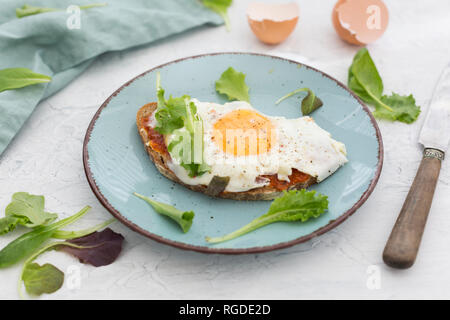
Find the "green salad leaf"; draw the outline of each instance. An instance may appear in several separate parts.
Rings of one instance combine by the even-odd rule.
[[[349,69],[348,78],[348,87],[352,90],[365,102],[375,107],[374,117],[386,119],[393,121],[398,121],[410,124],[416,120],[420,113],[420,107],[416,105],[415,100],[412,95],[407,96],[403,96],[393,93],[391,96],[383,95],[383,83],[378,71],[367,49],[363,48],[357,52]]]
[[[16,9],[16,16],[19,18],[42,13],[57,11],[61,10],[60,9],[44,7],[38,7],[25,4],[21,7]]]
[[[250,101],[249,96],[249,88],[245,82],[245,74],[237,71],[230,66],[226,71],[223,72],[219,80],[216,81],[215,86],[217,92],[227,95],[229,100]]]
[[[0,92],[7,90],[17,89],[36,84],[43,83],[47,83],[51,81],[51,77],[42,74],[36,73],[29,69],[25,68],[8,68],[0,70]]]
[[[175,130],[168,146],[168,150],[172,157],[174,157],[187,172],[190,177],[196,177],[208,172],[210,168],[203,159],[203,124],[200,118],[197,114],[196,107],[193,102],[185,102],[186,110],[186,117],[184,117],[184,124],[183,128]],[[200,145],[198,159],[198,161],[195,160],[196,145]]]
[[[38,256],[47,251],[60,248],[64,251],[76,257],[83,263],[87,263],[97,266],[107,265],[115,261],[122,249],[123,236],[108,228],[100,232],[97,232],[116,220],[112,219],[83,230],[71,231],[61,230],[61,228],[73,223],[82,217],[90,210],[90,206],[86,206],[76,214],[56,222],[52,222],[57,218],[56,214],[44,211],[45,201],[44,197],[23,192],[18,192],[13,194],[11,203],[5,209],[6,216],[0,220],[0,234],[6,233],[13,230],[19,224],[33,228],[33,230],[18,237],[0,250],[0,268],[5,268],[25,259],[18,284],[19,294],[22,298],[22,280],[28,293],[32,295],[40,295],[44,293],[53,293],[63,285],[64,275],[58,268],[50,264],[39,265],[33,262]],[[62,241],[45,244],[51,238],[66,239],[66,241]]]
[[[64,280],[64,273],[53,265],[48,263],[41,266],[36,263],[30,263],[25,265],[22,276],[22,279],[24,282],[25,287],[28,293],[32,295],[40,295],[44,293],[52,293],[60,289],[63,284]]]
[[[49,225],[40,226],[12,241],[0,251],[0,268],[4,268],[12,265],[27,257],[37,250],[44,242],[51,238],[54,233],[59,229],[76,221],[86,214],[90,208],[90,206],[86,206],[80,211],[74,215]]]
[[[17,217],[11,216],[7,216],[5,217],[0,219],[0,235],[6,234],[7,233],[15,229],[18,224],[20,224],[24,225],[27,223],[27,219],[23,218],[22,219]]]
[[[52,238],[59,239],[74,239],[86,236],[106,227],[107,226],[116,221],[113,217],[112,219],[106,221],[89,228],[82,230],[72,231],[58,230],[53,233]]]
[[[24,225],[28,227],[34,227],[47,224],[51,222],[57,218],[57,213],[51,213],[44,211],[45,200],[43,195],[33,195],[26,192],[15,192],[12,197],[12,202],[6,207],[5,212],[6,218],[10,217],[14,217],[19,219],[19,223]]]
[[[160,133],[166,135],[171,134],[168,149],[171,156],[178,161],[183,168],[186,169],[190,177],[197,177],[207,172],[211,169],[204,160],[203,153],[203,123],[200,117],[198,116],[196,107],[194,103],[190,101],[190,97],[186,95],[176,98],[171,96],[167,101],[164,97],[164,91],[160,85],[160,76],[158,72],[157,77],[157,92],[158,106],[154,116],[157,121],[155,129]]]
[[[64,279],[64,273],[51,264],[46,264],[42,266],[32,262],[40,255],[48,251],[57,249],[66,252],[79,259],[80,263],[87,263],[96,267],[110,264],[116,260],[122,249],[123,236],[107,228],[100,232],[96,231],[106,225],[104,224],[96,226],[90,234],[84,236],[63,241],[53,242],[46,245],[35,251],[24,263],[18,284],[18,293],[22,297],[21,287],[23,281],[28,293],[32,295],[40,295],[43,293],[52,293],[58,290],[62,286]]]
[[[316,195],[316,191],[296,190],[286,191],[281,197],[275,199],[272,203],[267,213],[255,219],[248,224],[233,232],[224,236],[218,237],[206,237],[206,241],[212,243],[217,243],[227,241],[243,235],[266,225],[276,222],[300,221],[304,222],[312,218],[317,218],[328,209],[328,201],[327,196],[320,194]]]
[[[22,293],[22,281],[23,281],[28,294],[38,296],[44,293],[52,293],[58,290],[62,285],[64,281],[64,273],[51,264],[46,264],[42,266],[33,262],[36,258],[45,252],[56,249],[58,247],[66,244],[72,246],[73,244],[62,241],[60,242],[52,242],[36,250],[27,258],[22,267],[22,269],[18,283],[18,292],[20,297],[23,298]]]
[[[21,7],[16,9],[16,15],[18,18],[22,18],[28,16],[44,13],[49,12],[59,11],[63,11],[63,9],[51,8],[45,7],[41,7],[33,6],[25,4]],[[81,10],[96,7],[100,7],[105,6],[108,4],[106,3],[93,3],[95,4],[91,4],[78,6]]]
[[[34,195],[24,192],[18,192],[13,194],[11,203],[5,208],[5,217],[0,219],[0,235],[5,234],[15,229],[17,225],[22,225],[31,228],[50,223],[57,218],[57,214],[44,211],[44,207],[45,201],[43,196]]]
[[[155,128],[159,133],[164,134],[171,134],[175,130],[184,127],[184,118],[186,118],[186,101],[190,99],[190,97],[186,95],[174,99],[171,95],[167,101],[164,97],[165,93],[164,89],[160,85],[160,75],[158,72],[157,77],[157,93],[158,105],[157,109],[155,113],[155,119],[157,120],[157,124]]]
[[[382,118],[393,121],[397,120],[408,124],[413,123],[418,117],[421,111],[419,107],[417,106],[413,95],[403,96],[394,93],[390,96],[382,95],[381,100],[385,105],[389,105],[391,107],[392,111],[387,110],[387,109],[377,105],[373,115],[378,118]]]
[[[134,195],[149,203],[153,208],[157,212],[170,218],[176,222],[182,229],[184,233],[188,232],[193,222],[193,219],[195,215],[193,211],[181,211],[170,205],[150,199],[150,198],[134,192]]]
[[[227,31],[231,31],[231,27],[229,18],[227,10],[231,6],[232,2],[232,0],[202,0],[203,5],[219,14],[223,19],[224,20]]]
[[[300,88],[289,93],[277,100],[275,104],[278,104],[284,100],[300,92],[302,92],[306,91],[307,95],[302,99],[301,108],[303,116],[304,115],[308,115],[323,105],[323,103],[320,98],[316,96],[312,90],[308,88]]]

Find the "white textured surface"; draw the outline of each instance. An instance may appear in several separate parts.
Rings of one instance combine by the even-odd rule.
[[[38,260],[52,262],[63,270],[71,265],[80,266],[82,278],[80,288],[71,290],[66,285],[55,294],[42,298],[73,299],[119,298],[126,299],[203,298],[207,299],[258,298],[292,299],[327,298],[450,298],[450,252],[448,248],[450,241],[450,160],[444,163],[417,262],[412,269],[404,271],[391,270],[382,264],[381,253],[414,176],[421,157],[421,150],[416,140],[423,119],[423,113],[413,125],[379,122],[385,144],[385,162],[379,183],[369,200],[348,220],[332,231],[307,243],[287,249],[264,254],[235,256],[209,255],[179,250],[145,238],[116,223],[112,228],[126,236],[126,242],[121,257],[111,266],[97,268],[80,264],[66,254],[51,252]],[[357,48],[344,43],[336,36],[331,23],[331,11],[335,0],[300,1],[300,20],[294,34],[278,47],[269,47],[258,42],[249,29],[244,12],[249,1],[237,0],[230,11],[232,31],[228,34],[223,27],[201,29],[126,53],[113,53],[102,56],[87,71],[61,92],[42,102],[0,160],[0,209],[4,209],[14,191],[25,191],[46,196],[48,210],[69,215],[89,203],[94,209],[76,225],[82,227],[110,218],[109,214],[99,203],[88,186],[82,166],[82,143],[88,123],[102,102],[124,82],[150,68],[168,61],[190,55],[216,51],[289,52],[307,57],[309,61],[345,83],[348,67]],[[386,2],[390,12],[390,22],[386,34],[369,48],[383,78],[386,90],[404,94],[413,93],[422,109],[426,111],[433,89],[443,67],[448,64],[450,48],[450,1],[392,0]],[[16,282],[20,271],[18,266],[0,271],[1,299],[17,299]],[[381,289],[371,291],[366,285],[370,265],[379,266],[381,274]],[[0,237],[1,247],[18,235]]]

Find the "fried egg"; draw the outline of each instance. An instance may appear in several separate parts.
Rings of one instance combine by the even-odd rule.
[[[203,160],[210,167],[210,171],[197,177],[190,177],[185,169],[174,159],[167,165],[182,182],[191,185],[208,185],[214,176],[231,177],[225,191],[236,192],[241,192],[265,186],[271,182],[267,179],[261,179],[261,176],[276,174],[279,180],[289,181],[293,168],[316,178],[318,182],[322,181],[332,174],[341,166],[347,162],[345,145],[333,139],[329,133],[318,126],[311,117],[306,116],[295,119],[290,119],[265,115],[253,108],[249,103],[242,101],[235,101],[223,104],[204,102],[192,99],[197,108],[197,112],[203,123]],[[168,146],[172,138],[169,134],[165,139]]]

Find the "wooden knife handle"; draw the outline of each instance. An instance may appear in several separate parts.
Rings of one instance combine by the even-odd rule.
[[[383,260],[389,266],[394,268],[405,269],[411,267],[415,261],[432,201],[441,166],[441,162],[444,158],[444,153],[439,150],[433,149],[424,149],[424,155],[412,185],[388,240],[383,253]]]

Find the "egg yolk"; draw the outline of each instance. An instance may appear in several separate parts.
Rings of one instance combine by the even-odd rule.
[[[235,110],[226,114],[215,122],[213,126],[213,134],[212,139],[223,152],[237,156],[244,156],[261,154],[266,153],[270,150],[275,141],[275,130],[273,125],[269,119],[252,110],[243,109],[245,110]]]

